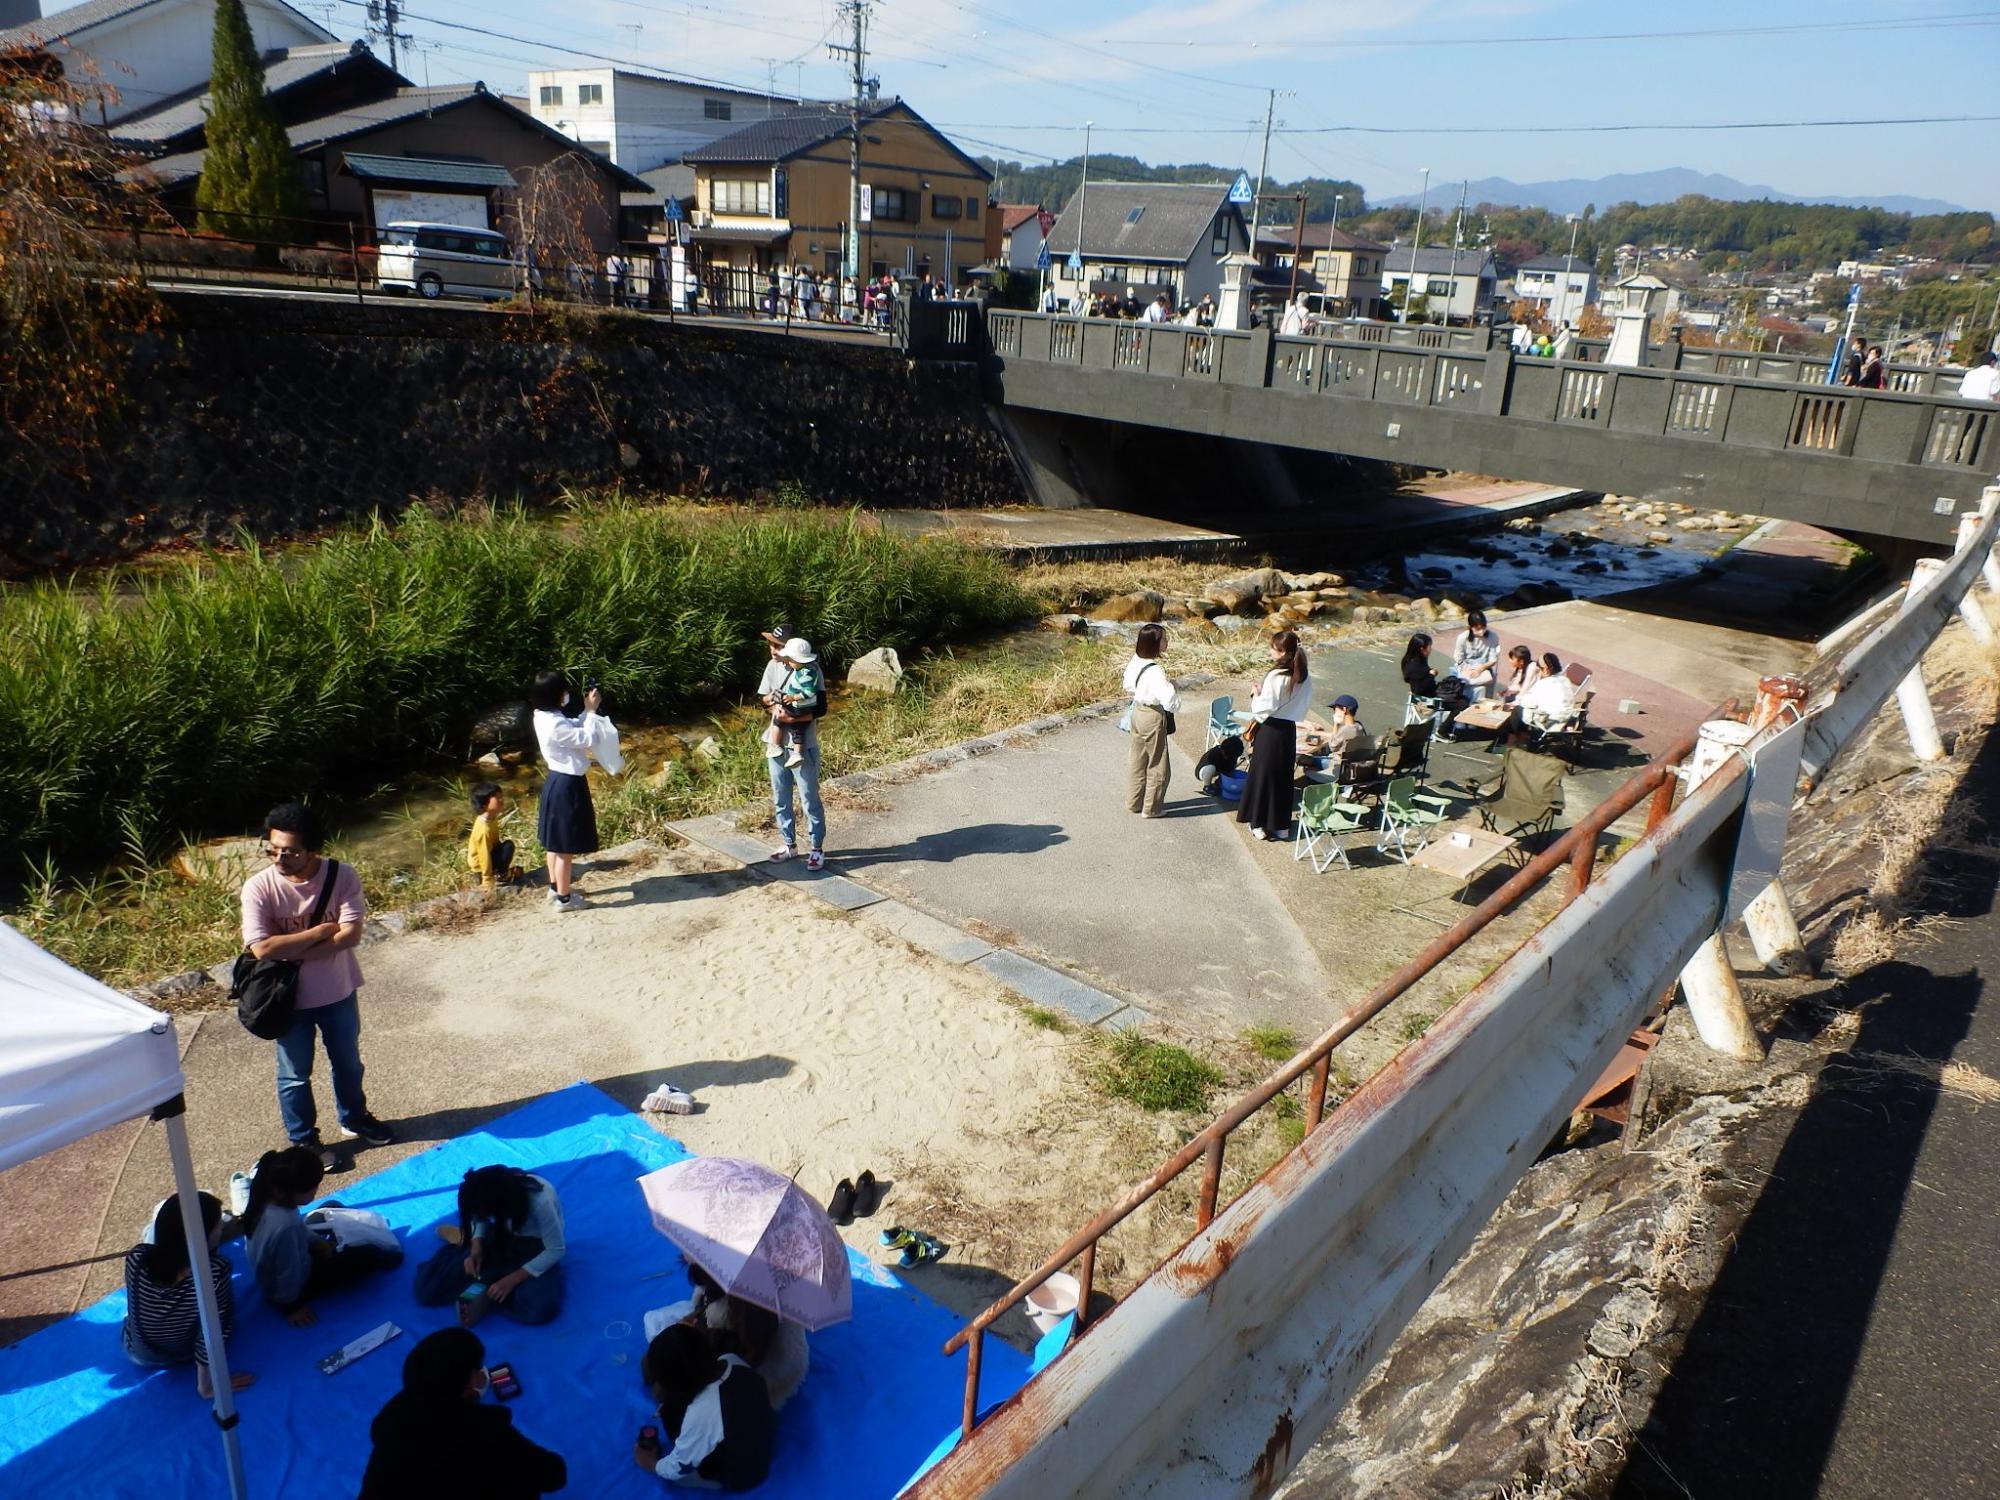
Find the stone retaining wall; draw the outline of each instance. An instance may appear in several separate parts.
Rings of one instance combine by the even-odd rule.
[[[293,536],[420,501],[557,497],[566,489],[623,484],[635,490],[741,499],[778,494],[797,503],[988,507],[1025,500],[1018,469],[988,414],[971,367],[911,364],[884,344],[779,333],[748,326],[624,315],[549,318],[469,307],[170,293],[167,331],[135,348],[131,402],[103,444],[77,464],[0,444],[0,491],[21,502],[0,508],[0,573],[18,575],[117,558],[162,543]]]

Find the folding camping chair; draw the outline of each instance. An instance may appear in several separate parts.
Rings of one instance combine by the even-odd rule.
[[[1434,721],[1427,720],[1389,730],[1383,737],[1378,748],[1381,774],[1386,780],[1406,775],[1414,775],[1420,784],[1428,779],[1430,745],[1433,735]]]
[[[1233,698],[1227,694],[1212,700],[1210,714],[1205,733],[1204,750],[1212,748],[1223,740],[1240,732],[1240,728],[1232,718]]]
[[[1324,783],[1305,786],[1300,796],[1295,816],[1296,836],[1293,852],[1294,859],[1308,859],[1316,873],[1324,873],[1336,860],[1346,867],[1353,868],[1344,843],[1349,837],[1364,830],[1367,820],[1367,810],[1358,804],[1341,800],[1339,787]]]
[[[1448,820],[1453,800],[1439,793],[1419,790],[1414,775],[1404,775],[1390,781],[1382,794],[1380,831],[1377,848],[1408,864],[1412,853],[1423,848],[1429,841],[1432,829]]]
[[[1478,798],[1477,787],[1473,788],[1482,825],[1489,830],[1517,839],[1525,850],[1530,841],[1552,833],[1557,816],[1564,810],[1563,776],[1566,768],[1560,757],[1515,745],[1506,751],[1497,792],[1490,798]]]
[[[1529,725],[1537,731],[1537,748],[1548,749],[1559,755],[1573,767],[1580,753],[1582,740],[1589,727],[1588,712],[1594,693],[1591,676],[1587,675],[1576,689],[1569,711],[1561,718],[1547,725]]]

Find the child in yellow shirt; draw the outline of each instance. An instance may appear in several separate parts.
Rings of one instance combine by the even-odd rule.
[[[500,838],[500,823],[504,813],[504,798],[498,785],[489,781],[479,783],[471,789],[470,798],[475,814],[468,840],[467,855],[469,868],[477,875],[483,888],[492,893],[500,882],[513,882],[516,873],[513,867],[514,842]]]

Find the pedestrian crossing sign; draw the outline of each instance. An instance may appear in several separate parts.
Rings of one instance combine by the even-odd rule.
[[[1253,201],[1254,191],[1247,173],[1240,171],[1228,195],[1228,201],[1234,204],[1247,204]]]

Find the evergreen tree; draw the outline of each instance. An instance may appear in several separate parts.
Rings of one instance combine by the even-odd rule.
[[[241,0],[216,0],[204,168],[195,194],[201,230],[258,240],[281,241],[296,238],[305,206],[300,170],[278,116],[265,91],[263,70]]]

